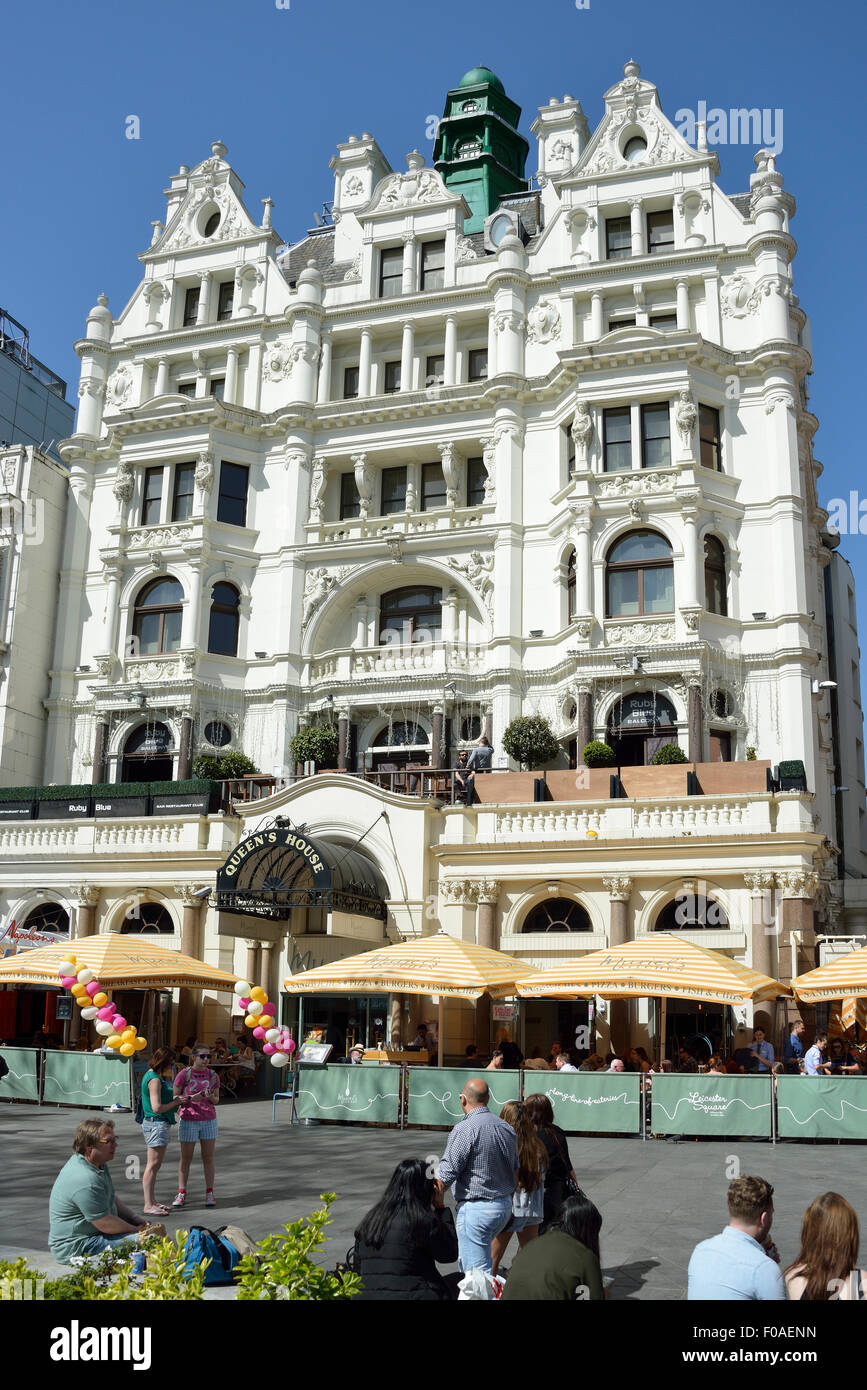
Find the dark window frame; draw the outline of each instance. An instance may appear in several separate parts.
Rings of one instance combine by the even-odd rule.
[[[640,528],[634,531],[629,531],[618,537],[612,544],[609,553],[628,536],[651,535],[662,538],[669,547],[669,558],[650,559],[646,560],[610,561],[606,555],[605,572],[605,618],[624,618],[654,616],[675,611],[674,568],[670,545],[662,534],[649,528]],[[610,586],[610,575],[627,572],[638,572],[638,607],[635,614],[624,614],[612,612]],[[666,569],[672,572],[672,605],[670,609],[645,610],[644,597],[644,572],[651,569],[656,570]]]
[[[700,466],[716,471],[722,471],[721,425],[720,410],[716,407],[699,403],[699,440]],[[707,433],[708,417],[712,417],[711,432]],[[706,451],[711,458],[711,462],[705,462]]]
[[[654,211],[646,213],[647,255],[653,255],[671,254],[675,250],[674,233],[674,212],[673,208]],[[660,226],[664,226],[671,229],[671,236],[663,241],[657,241],[655,247],[652,241],[651,229]]]
[[[403,269],[403,247],[380,247],[379,256],[378,298],[390,298],[399,297],[402,293]],[[392,266],[397,265],[399,256],[399,271],[391,270],[386,274],[387,258]]]
[[[410,627],[409,637],[411,641],[417,631],[432,629],[442,632],[442,589],[435,586],[411,585],[389,591],[380,596],[378,620],[378,643],[382,645],[382,635],[385,630],[400,628],[402,639],[405,631],[403,624],[409,621]],[[388,600],[394,601],[400,596],[412,594],[427,595],[427,601],[407,608],[400,608],[394,603],[388,605]],[[426,623],[419,627],[416,620],[422,617],[433,617],[438,621],[433,625]],[[386,620],[386,611],[391,608],[390,621]]]
[[[402,390],[401,369],[401,361],[396,359],[384,362],[383,367],[383,373],[382,394],[397,394]],[[388,383],[391,378],[391,384]]]
[[[209,617],[208,652],[216,655],[237,657],[240,622],[240,607],[241,595],[236,586],[225,581],[218,580],[212,587],[211,602]],[[214,644],[214,615],[233,618],[233,641],[227,645],[233,647],[231,651],[222,650]],[[235,596],[235,603],[216,600],[217,590],[230,590]]]
[[[470,349],[468,353],[468,360],[467,365],[468,373],[467,377],[468,383],[488,379],[488,361],[489,355],[487,347],[481,348]],[[484,372],[481,373],[474,370],[476,361],[482,356],[484,357]]]
[[[340,503],[339,520],[357,519],[360,514],[360,500],[354,471],[345,471],[341,473],[340,492]]]
[[[382,469],[380,477],[380,516],[399,514],[406,510],[406,499],[408,476],[407,467],[400,465]],[[386,497],[387,486],[391,487],[392,483],[398,483],[394,490],[394,496]],[[402,475],[402,500],[400,496],[400,487],[401,479],[399,475]],[[395,505],[399,499],[401,504]]]
[[[161,576],[148,582],[139,593],[134,604],[132,635],[140,640],[142,620],[146,617],[158,616],[159,620],[156,651],[144,655],[160,655],[172,653],[180,649],[182,638],[183,586],[172,576]],[[176,584],[181,593],[180,600],[149,605],[144,601],[149,593],[159,585],[168,581]],[[181,615],[181,622],[178,626],[177,645],[166,645],[166,618],[176,614]]]
[[[220,283],[218,287],[217,322],[223,322],[230,321],[233,314],[235,286],[235,280],[231,279]]]
[[[420,262],[419,283],[421,292],[436,292],[445,289],[446,242],[444,238],[422,242],[420,248]],[[427,261],[435,250],[441,253],[441,265],[428,265]],[[440,283],[427,283],[434,279],[438,274],[441,278]]]
[[[360,382],[360,368],[357,364],[353,366],[345,366],[343,370],[343,400],[359,398]],[[346,388],[354,382],[355,390],[349,390]]]
[[[229,460],[221,460],[217,505],[217,521],[225,524],[246,527],[249,496],[249,466],[237,464]],[[233,469],[244,476],[244,487],[243,496],[229,491],[224,485],[224,479],[228,483],[233,476]],[[231,503],[243,502],[243,519],[239,521],[226,517],[225,512],[231,510]]]
[[[425,387],[444,385],[445,365],[445,356],[443,353],[427,354],[425,361]],[[441,364],[439,371],[431,369],[432,365],[437,363]]]
[[[632,467],[632,420],[630,407],[612,407],[603,409],[602,419],[603,472],[629,472]],[[609,423],[615,416],[620,417],[625,416],[629,423],[628,439],[624,440],[608,440]],[[609,468],[609,448],[623,447],[624,443],[628,447],[629,455],[629,462],[625,467]]]
[[[480,506],[484,504],[487,473],[482,456],[475,456],[467,459],[466,479],[467,487],[466,495],[468,507]]]
[[[194,285],[185,289],[182,317],[182,326],[187,327],[196,325],[201,293],[201,285]]]
[[[705,611],[718,616],[728,617],[726,548],[723,542],[714,535],[705,535],[704,543]],[[719,594],[721,607],[711,606],[711,600],[715,592]],[[718,588],[714,587],[713,578],[717,578]]]
[[[144,472],[142,497],[141,524],[142,526],[159,524],[161,517],[164,470],[163,466],[147,467]],[[150,481],[158,479],[158,490],[154,496],[150,494]],[[149,506],[152,502],[156,504],[156,517],[149,516]]]
[[[180,463],[175,465],[172,490],[172,501],[171,516],[172,522],[187,520],[193,514],[195,487],[195,463]],[[182,511],[179,504],[181,498],[190,498],[189,510]],[[182,491],[180,486],[182,482],[189,483],[190,487],[184,487]]]
[[[668,402],[651,402],[640,405],[641,469],[647,468],[670,467],[672,462],[671,453],[671,428],[670,407]],[[664,463],[654,463],[648,462],[648,443],[658,441],[666,438],[668,445],[668,460]],[[659,416],[664,413],[668,432],[664,435],[656,435],[648,436],[644,421],[650,418],[651,411]]]
[[[421,473],[420,506],[420,511],[430,511],[445,508],[447,504],[446,488],[442,464],[437,462],[431,462],[422,465]],[[442,485],[431,494],[442,499],[428,503],[428,495],[426,479],[435,476]],[[438,470],[437,475],[432,475],[430,470]]]
[[[618,216],[605,218],[605,238],[606,260],[618,260],[627,259],[632,256],[631,227],[631,217]],[[628,244],[616,247],[612,246],[612,235],[616,226],[618,235],[622,234],[625,228],[628,238]]]
[[[577,568],[576,551],[571,549],[567,563],[566,587],[567,601],[567,621],[570,625],[575,619],[577,612]]]

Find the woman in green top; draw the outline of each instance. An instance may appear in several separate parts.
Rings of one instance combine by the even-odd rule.
[[[164,1158],[177,1108],[184,1103],[182,1099],[174,1100],[172,1083],[174,1056],[172,1049],[162,1048],[155,1051],[150,1061],[150,1068],[142,1079],[141,1096],[143,1117],[141,1128],[147,1147],[147,1161],[143,1176],[144,1212],[149,1215],[169,1215],[170,1208],[155,1202],[154,1190],[156,1177]]]
[[[566,1199],[556,1222],[549,1226],[545,1234],[527,1243],[516,1255],[501,1296],[503,1300],[600,1301],[604,1298],[599,1253],[599,1236],[602,1220],[600,1212],[584,1193]]]

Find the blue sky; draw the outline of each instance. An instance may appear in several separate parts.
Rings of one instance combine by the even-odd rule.
[[[32,352],[76,386],[78,363],[71,346],[100,290],[118,313],[139,279],[136,255],[149,245],[152,219],[165,216],[164,190],[172,171],[205,158],[212,140],[223,139],[255,215],[265,195],[275,199],[274,225],[286,241],[298,240],[332,190],[331,155],[348,134],[371,130],[395,168],[414,146],[431,158],[428,116],[442,113],[446,90],[478,62],[493,67],[523,111],[521,127],[527,137],[538,106],[567,92],[580,99],[593,129],[603,113],[602,94],[632,56],[659,89],[663,109],[752,107],[782,109],[784,142],[778,165],[797,200],[795,288],[812,322],[814,364],[810,403],[822,422],[814,447],[826,470],[819,487],[824,504],[861,484],[863,369],[860,332],[864,307],[863,246],[865,215],[863,75],[865,8],[854,3],[752,0],[697,7],[666,0],[593,0],[582,10],[571,0],[501,1],[495,7],[451,0],[428,6],[400,0],[289,0],[290,9],[278,9],[276,0],[151,0],[145,7],[89,0],[74,4],[45,1],[4,10],[3,216],[0,220],[0,304],[30,328]],[[728,193],[747,190],[754,146],[721,146],[721,185]],[[867,536],[854,535],[841,544],[857,574],[860,622],[867,625]],[[125,139],[126,117],[139,116],[141,139]]]

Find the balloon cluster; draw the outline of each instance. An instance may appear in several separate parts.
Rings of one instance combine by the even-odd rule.
[[[288,1029],[275,1023],[276,1006],[269,1002],[266,991],[258,986],[252,986],[246,981],[238,981],[234,987],[234,993],[237,997],[239,1006],[246,1014],[245,1024],[252,1030],[253,1037],[263,1041],[263,1052],[270,1057],[271,1064],[279,1069],[289,1064],[291,1054],[295,1051],[296,1045]]]
[[[69,989],[81,1011],[82,1018],[88,1021],[94,1021],[96,1030],[108,1046],[119,1051],[122,1056],[129,1057],[147,1047],[147,1040],[137,1035],[137,1030],[122,1017],[111,1002],[90,969],[77,967],[74,957],[70,956],[59,965],[62,987]]]

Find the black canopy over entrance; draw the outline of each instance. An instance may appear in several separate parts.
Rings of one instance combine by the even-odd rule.
[[[269,826],[251,835],[237,846],[218,872],[216,884],[216,906],[219,911],[264,917],[273,920],[287,920],[293,907],[318,907],[385,920],[387,891],[377,867],[359,849],[347,849],[325,840],[314,842],[305,834],[289,826]]]

